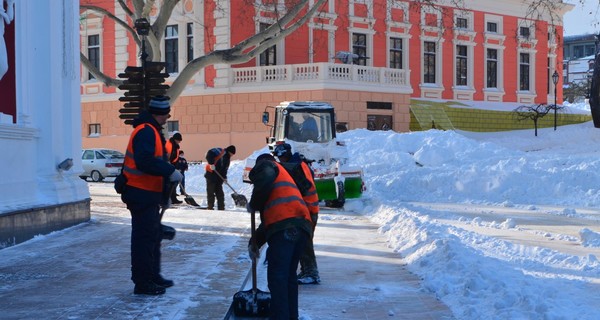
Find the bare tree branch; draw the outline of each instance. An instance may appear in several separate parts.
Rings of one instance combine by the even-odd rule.
[[[104,15],[116,22],[117,24],[121,26],[128,32],[132,35],[134,40],[138,46],[142,44],[141,43],[137,36],[136,32],[128,23],[117,17],[115,15],[101,7],[90,5],[82,5],[84,4],[80,5],[80,9],[89,10],[97,12],[102,15]]]
[[[129,7],[127,5],[124,0],[118,0],[118,2],[121,7],[130,18],[133,18],[133,13]]]
[[[107,86],[117,87],[118,86],[123,83],[123,81],[109,77],[102,72],[97,68],[81,53],[80,54],[80,58],[81,62],[95,78],[103,83]]]
[[[315,12],[328,0],[318,0],[307,12],[304,16],[299,19],[298,14],[308,2],[308,0],[302,0],[284,15],[280,20],[281,24],[274,24],[264,31],[253,36],[248,39],[241,42],[232,48],[225,50],[216,50],[204,56],[195,59],[188,63],[173,83],[167,94],[173,102],[177,99],[191,78],[204,67],[218,63],[236,64],[246,62],[252,59],[296,30],[314,16]],[[298,19],[288,27],[285,26],[295,19]],[[247,48],[253,49],[244,53]]]

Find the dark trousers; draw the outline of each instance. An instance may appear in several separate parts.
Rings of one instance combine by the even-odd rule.
[[[206,179],[207,201],[208,209],[214,209],[215,198],[216,198],[218,210],[225,210],[224,195],[223,186],[223,182],[216,182]]]
[[[313,243],[314,233],[318,219],[318,214],[311,214],[311,219],[313,222],[313,235],[308,239],[306,247],[300,258],[301,274],[314,277],[318,277],[319,275]]]
[[[131,263],[132,281],[136,284],[142,284],[151,281],[160,274],[161,256],[160,247],[162,238],[160,224],[159,206],[156,204],[151,205],[139,203],[128,204],[128,209],[130,210],[132,219],[131,246]]]
[[[184,194],[185,184],[185,171],[180,171],[182,174],[182,179],[180,183],[179,190],[181,192],[178,192],[182,195]]]
[[[296,274],[300,256],[304,249],[309,236],[306,232],[298,228],[294,227],[276,232],[268,238],[267,259],[268,263],[267,276],[268,286],[271,294],[270,315],[269,319],[274,320],[283,320],[298,319],[298,286]]]

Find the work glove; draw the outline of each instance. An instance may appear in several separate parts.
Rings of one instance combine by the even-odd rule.
[[[174,170],[172,174],[169,177],[169,181],[172,182],[176,183],[180,182],[183,178],[183,176],[179,170]]]
[[[248,251],[249,257],[253,260],[258,259],[260,256],[260,251],[257,245],[249,244],[248,247]]]
[[[214,171],[216,168],[214,164],[212,164],[208,167],[210,167],[210,169]]]

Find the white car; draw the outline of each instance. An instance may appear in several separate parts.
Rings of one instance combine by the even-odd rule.
[[[103,180],[107,177],[116,177],[122,170],[124,159],[124,154],[118,151],[109,149],[96,148],[94,149],[82,149],[82,164],[84,172],[79,176],[86,181],[89,176],[93,182],[98,182]]]

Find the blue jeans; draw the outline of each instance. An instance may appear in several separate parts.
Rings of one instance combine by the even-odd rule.
[[[268,286],[271,294],[270,315],[269,319],[274,320],[283,320],[298,319],[298,286],[296,273],[300,256],[304,251],[309,235],[304,231],[298,228],[294,227],[274,233],[269,237],[268,242],[267,256],[268,266],[267,274]]]

